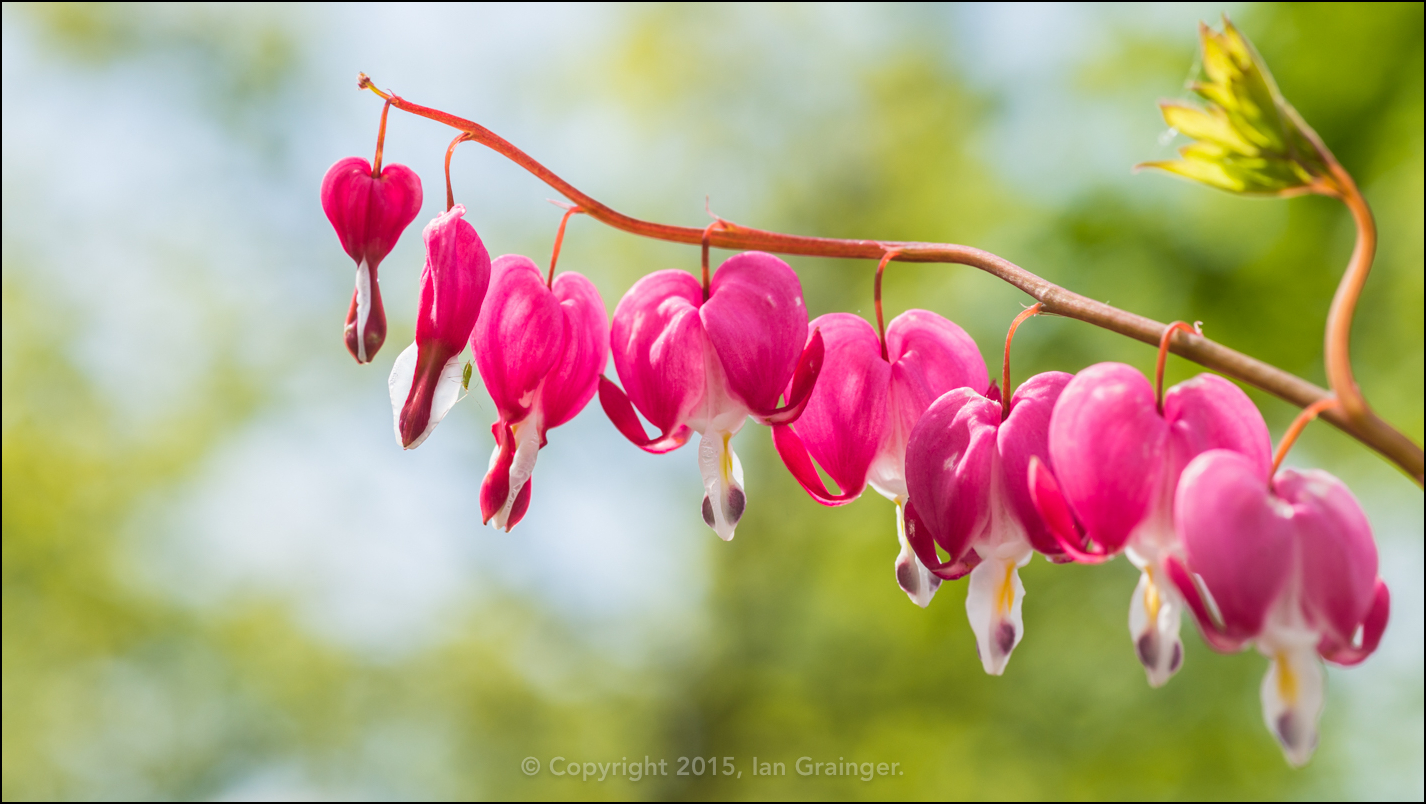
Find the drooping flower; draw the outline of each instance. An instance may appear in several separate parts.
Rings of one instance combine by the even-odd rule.
[[[1345,666],[1361,662],[1376,649],[1389,618],[1389,592],[1378,574],[1378,558],[1368,519],[1342,481],[1323,471],[1283,469],[1269,483],[1263,467],[1250,458],[1230,450],[1211,450],[1198,455],[1185,469],[1176,492],[1175,519],[1183,543],[1184,563],[1171,556],[1165,561],[1169,576],[1192,610],[1208,643],[1219,651],[1235,651],[1250,643],[1272,661],[1260,690],[1264,720],[1293,766],[1306,764],[1317,744],[1317,721],[1324,702],[1324,674],[1317,656]]]
[[[431,221],[423,231],[427,254],[422,276],[415,339],[395,360],[389,382],[397,442],[405,449],[414,449],[423,442],[464,392],[464,364],[458,359],[476,323],[490,278],[491,264],[487,251],[473,227],[463,219],[465,208],[458,203]]]
[[[725,540],[730,540],[746,506],[741,464],[728,443],[750,415],[762,423],[775,424],[795,420],[805,405],[822,365],[823,341],[817,333],[805,346],[807,317],[798,277],[784,261],[764,252],[747,252],[730,257],[714,274],[706,298],[698,280],[682,270],[663,270],[641,278],[622,298],[613,315],[611,344],[615,365],[624,390],[601,377],[599,389],[601,405],[621,433],[646,451],[660,454],[680,447],[695,431],[701,435],[698,458],[705,489],[703,520]],[[647,438],[635,408],[660,432]],[[778,407],[779,395],[789,388],[785,406]]]
[[[911,433],[906,454],[906,480],[910,498],[906,505],[906,533],[921,562],[941,578],[954,579],[969,573],[966,607],[985,672],[999,676],[1023,634],[1022,605],[1025,592],[1017,572],[1037,550],[1058,558],[1063,552],[1034,507],[1028,484],[1030,460],[1048,460],[1048,431],[1052,410],[1072,375],[1049,371],[1032,377],[1015,390],[1007,410],[996,393],[986,396],[964,387],[949,391],[929,407]],[[943,564],[936,554],[938,544],[950,558]]]
[[[415,172],[400,164],[388,164],[375,176],[371,164],[362,157],[350,157],[338,161],[326,172],[321,189],[322,205],[346,252],[357,264],[356,285],[346,321],[344,338],[348,349],[359,363],[370,363],[386,337],[386,321],[380,294],[377,268],[418,213],[422,203],[422,185]]]
[[[1174,495],[1183,468],[1198,454],[1216,448],[1235,450],[1266,474],[1271,463],[1271,444],[1264,419],[1244,392],[1232,383],[1216,375],[1200,374],[1167,390],[1159,408],[1154,388],[1138,370],[1121,363],[1100,363],[1081,371],[1065,388],[1055,406],[1049,426],[1049,451],[1053,476],[1043,463],[1032,460],[1030,484],[1036,505],[1064,550],[1079,561],[1096,562],[1124,551],[1142,574],[1130,602],[1129,627],[1136,651],[1152,686],[1161,686],[1180,668],[1183,652],[1179,635],[1182,603],[1172,586],[1165,583],[1163,561],[1179,549],[1173,523]]]
[[[524,517],[531,495],[531,477],[539,449],[545,445],[547,431],[573,419],[593,397],[608,356],[609,328],[603,301],[594,285],[579,273],[561,272],[549,287],[534,262],[522,256],[508,254],[495,260],[490,288],[470,340],[475,362],[501,417],[491,428],[497,443],[481,491],[482,519],[508,531]]]
[[[901,548],[895,565],[897,581],[913,602],[927,606],[941,581],[917,559],[905,537],[903,510],[908,494],[904,470],[908,436],[926,409],[939,395],[956,388],[985,389],[989,383],[987,368],[974,341],[956,324],[932,312],[910,309],[894,319],[887,328],[885,358],[875,329],[860,317],[845,313],[822,315],[808,326],[808,339],[820,331],[826,350],[823,370],[797,423],[774,426],[774,442],[787,468],[810,495],[824,505],[842,505],[859,497],[868,484],[895,504],[896,525]],[[840,487],[840,494],[828,490],[818,474],[814,459]]]

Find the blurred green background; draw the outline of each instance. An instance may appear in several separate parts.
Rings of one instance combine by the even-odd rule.
[[[1320,383],[1322,319],[1354,238],[1347,212],[1330,200],[1248,201],[1128,167],[1173,153],[1154,101],[1188,95],[1199,21],[1228,11],[1265,56],[1285,93],[1361,183],[1381,225],[1381,252],[1358,313],[1354,349],[1359,380],[1381,414],[1423,439],[1422,5],[222,7],[6,4],[3,34],[3,798],[1422,798],[1422,494],[1403,474],[1325,425],[1310,427],[1290,461],[1329,468],[1352,484],[1372,518],[1395,608],[1379,654],[1353,671],[1332,670],[1320,749],[1307,769],[1288,770],[1258,713],[1262,656],[1212,654],[1186,624],[1187,665],[1166,689],[1149,690],[1125,636],[1132,567],[1029,565],[1025,639],[1002,679],[982,674],[963,609],[963,583],[945,585],[925,612],[908,603],[891,576],[897,550],[890,504],[873,494],[840,510],[816,506],[785,473],[759,425],[739,435],[751,503],[734,541],[723,545],[701,524],[694,450],[648,457],[622,441],[595,405],[552,437],[540,457],[530,517],[511,535],[480,527],[477,490],[486,465],[494,407],[476,391],[417,453],[393,444],[384,376],[412,334],[423,222],[441,208],[440,162],[449,130],[393,113],[385,153],[425,178],[426,207],[381,271],[392,331],[374,366],[356,367],[340,341],[353,270],[319,209],[317,184],[333,160],[371,153],[380,101],[353,86],[359,69],[411,99],[481,121],[616,209],[661,221],[702,226],[706,195],[717,214],[749,225],[827,236],[954,241],[990,249],[1062,285],[1161,320],[1203,320],[1208,335]],[[470,144],[453,163],[454,190],[492,251],[546,259],[559,213],[544,185]],[[925,306],[961,322],[996,365],[1006,324],[1028,299],[969,267],[892,265],[885,288],[890,313]],[[636,277],[658,268],[696,268],[697,250],[639,240],[575,218],[560,265],[594,278],[610,310]],[[1033,319],[1016,338],[1016,376],[1114,359],[1151,369],[1152,349],[1065,319]],[[548,774],[551,757],[579,762],[733,756],[742,776],[583,780]],[[870,311],[872,264],[795,259],[811,312]],[[797,757],[899,763],[904,775],[870,781],[796,775]],[[1295,411],[1255,393],[1276,437]],[[786,763],[786,777],[751,777],[752,757]],[[1174,358],[1171,380],[1196,372]]]

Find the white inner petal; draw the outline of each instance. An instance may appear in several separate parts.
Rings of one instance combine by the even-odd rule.
[[[535,466],[540,446],[540,423],[541,415],[537,406],[532,415],[512,428],[516,442],[516,448],[509,474],[509,491],[505,502],[492,520],[496,528],[505,530],[516,498],[531,477]],[[500,448],[497,445],[496,456]]]
[[[1161,687],[1182,667],[1183,648],[1180,636],[1182,602],[1176,589],[1167,580],[1167,575],[1159,564],[1150,563],[1142,566],[1141,577],[1132,595],[1129,616],[1129,628],[1136,654],[1145,669],[1151,687]],[[1135,558],[1131,550],[1131,559]]]
[[[1024,588],[1018,574],[1018,568],[1028,562],[1033,552],[1026,550],[1021,558],[1006,558],[993,555],[982,560],[970,573],[966,601],[967,616],[976,638],[978,652],[985,672],[991,675],[1002,675],[1011,654],[1023,637],[1023,622],[1022,611]]]
[[[913,603],[923,608],[928,607],[942,580],[927,569],[911,547],[905,533],[904,508],[904,498],[893,500],[900,551],[895,563],[895,572],[898,583]]]
[[[977,641],[977,648],[985,671],[993,676],[1002,674],[1012,652],[1023,637],[1022,607],[1025,589],[1018,575],[1018,568],[1027,564],[1034,554],[1022,524],[1009,507],[999,452],[992,453],[991,485],[987,515],[983,529],[973,542],[973,547],[982,560],[970,573],[966,602],[967,614]]]
[[[722,431],[735,434],[741,429],[749,412],[748,408],[728,389],[725,372],[715,350],[711,345],[705,343],[704,359],[705,381],[704,393],[688,413],[686,424],[693,430],[702,434],[717,431]]]
[[[365,340],[365,331],[371,308],[371,282],[370,271],[367,262],[364,258],[356,269],[356,284],[357,306],[356,327],[357,355],[358,361],[364,363],[368,362]]]
[[[1322,665],[1315,651],[1315,633],[1314,641],[1275,651],[1271,654],[1272,662],[1260,688],[1263,716],[1269,730],[1278,740],[1289,763],[1295,767],[1302,767],[1311,757],[1318,742],[1318,720],[1324,705],[1325,679]]]
[[[465,396],[467,392],[463,384],[464,362],[459,355],[449,358],[441,373],[433,397],[431,411],[426,428],[413,444],[411,448],[415,448],[429,435],[456,403]]]
[[[1179,540],[1173,525],[1173,502],[1177,487],[1176,481],[1165,468],[1159,468],[1155,495],[1143,519],[1137,524],[1127,540],[1129,558],[1142,570],[1148,563],[1158,563],[1178,550]]]
[[[904,475],[905,453],[905,444],[901,443],[898,449],[883,447],[874,458],[868,469],[867,478],[869,485],[881,495],[894,502],[903,501],[909,496]]]
[[[463,385],[464,363],[457,354],[447,361],[440,375],[433,395],[430,413],[426,427],[407,449],[415,449],[424,441],[454,405],[467,394]],[[418,346],[414,342],[396,357],[388,383],[393,412],[393,427],[398,446],[402,443],[400,428],[400,417],[413,385],[418,353]]]
[[[701,436],[698,453],[699,465],[705,488],[703,511],[705,520],[724,541],[733,539],[735,527],[746,507],[746,497],[743,487],[743,474],[741,464],[729,442],[735,431],[710,430]]]
[[[402,446],[402,439],[400,431],[400,417],[413,383],[418,351],[418,346],[414,342],[403,350],[394,361],[392,370],[388,381],[390,397],[393,410],[393,428],[398,446]]]

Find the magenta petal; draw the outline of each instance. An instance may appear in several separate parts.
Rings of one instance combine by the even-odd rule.
[[[1273,488],[1282,499],[1291,504],[1301,562],[1302,584],[1300,603],[1308,621],[1339,642],[1349,644],[1372,605],[1378,570],[1378,555],[1368,520],[1353,495],[1341,481],[1324,471],[1283,469],[1274,479]]]
[[[821,332],[826,350],[824,365],[796,427],[796,434],[811,455],[843,490],[860,493],[866,482],[868,470],[882,440],[887,421],[891,368],[880,356],[880,344],[874,329],[860,317],[843,312],[820,316],[808,326]]]
[[[746,252],[730,258],[718,268],[711,281],[709,298],[699,311],[708,340],[715,350],[724,370],[728,388],[753,411],[765,415],[778,407],[778,398],[792,377],[807,338],[807,315],[798,278],[787,264],[773,255],[761,252]]]
[[[416,343],[438,341],[452,349],[451,354],[459,353],[463,349],[475,326],[490,279],[491,263],[488,253],[473,227],[463,219],[465,208],[459,204],[438,216],[422,231],[428,253],[421,279],[420,305],[416,325]]]
[[[1035,507],[1029,488],[1029,462],[1036,457],[1054,470],[1048,454],[1048,427],[1055,403],[1073,375],[1063,372],[1047,372],[1030,377],[1015,392],[1011,401],[1010,414],[999,427],[997,439],[1008,507],[1024,528],[1031,545],[1043,554],[1054,556],[1064,552]]]
[[[1335,663],[1348,666],[1358,664],[1370,656],[1377,648],[1389,619],[1390,609],[1390,596],[1388,588],[1380,578],[1376,580],[1372,604],[1362,624],[1362,637],[1360,646],[1340,641],[1330,635],[1324,636],[1318,647],[1319,653],[1326,659]]]
[[[1205,641],[1215,650],[1226,653],[1236,652],[1242,648],[1246,639],[1234,639],[1222,634],[1208,606],[1188,570],[1173,556],[1168,556],[1164,562],[1165,571],[1194,615]]]
[[[702,287],[692,275],[680,270],[663,270],[644,276],[622,298],[615,310],[611,332],[611,348],[617,372],[630,401],[662,433],[669,434],[681,427],[703,396],[706,383],[705,356],[706,341],[698,309],[702,302]],[[624,431],[619,419],[614,419],[617,426]]]
[[[601,406],[611,421],[624,436],[637,446],[651,453],[660,454],[674,450],[686,443],[693,431],[685,425],[680,425],[671,433],[666,432],[652,438],[647,437],[638,416],[628,398],[620,388],[601,375],[598,379],[598,390]]]
[[[521,521],[528,510],[532,494],[533,477],[526,480],[517,493],[512,505],[505,529],[508,533]]]
[[[929,529],[934,540],[956,561],[971,547],[971,540],[981,532],[990,515],[989,507],[997,429],[1000,423],[1001,407],[968,388],[959,388],[946,393],[930,406],[910,434],[905,460],[907,488],[921,520]]]
[[[959,326],[941,316],[925,310],[911,309],[892,319],[886,330],[887,351],[892,370],[891,400],[893,420],[888,432],[898,431],[906,437],[928,407],[945,393],[956,388],[967,387],[980,394],[989,387],[989,378],[985,363],[973,339]]]
[[[609,327],[607,313],[601,297],[592,282],[578,273],[566,272],[558,275],[553,282],[554,296],[558,299],[565,326],[564,346],[559,359],[548,377],[542,393],[543,423],[546,429],[561,425],[576,416],[592,398],[597,389],[599,377],[607,363],[609,346]]]
[[[773,425],[790,424],[798,420],[810,398],[822,370],[825,354],[825,347],[821,333],[814,328],[811,337],[800,355],[786,394],[784,405],[771,411],[760,412],[755,416],[762,424]]]
[[[1100,549],[1096,551],[1086,549],[1082,532],[1054,476],[1044,462],[1037,456],[1031,456],[1027,469],[1028,489],[1031,499],[1047,530],[1054,538],[1060,550],[1071,559],[1080,563],[1094,564],[1101,563],[1114,555]]]
[[[491,427],[497,443],[498,452],[495,460],[483,480],[480,493],[480,501],[482,516],[482,523],[488,523],[508,501],[510,484],[510,472],[516,449],[515,439],[510,427],[498,422]]]
[[[1189,567],[1202,578],[1221,614],[1224,635],[1237,641],[1259,634],[1268,611],[1283,590],[1292,571],[1293,523],[1290,510],[1273,500],[1263,476],[1254,460],[1232,450],[1211,450],[1196,457],[1182,473],[1175,500],[1175,525],[1184,546]]]
[[[1164,419],[1169,422],[1171,452],[1169,469],[1175,478],[1194,457],[1210,449],[1230,449],[1247,457],[1257,468],[1260,477],[1266,478],[1271,470],[1272,444],[1265,421],[1251,399],[1234,383],[1217,375],[1201,374],[1168,389],[1164,396]]]
[[[935,577],[941,580],[956,580],[970,573],[982,560],[974,550],[967,550],[964,555],[947,562],[942,562],[937,554],[935,543],[929,527],[921,520],[912,502],[908,499],[903,508],[906,537],[918,559]],[[903,589],[909,584],[902,583]]]
[[[323,209],[337,233],[345,251],[357,263],[364,261],[374,270],[393,248],[404,230],[418,214],[422,203],[422,190],[419,177],[407,167],[397,164],[386,164],[379,178],[372,178],[370,162],[360,157],[349,157],[336,162],[324,176],[321,191]]]
[[[482,379],[504,422],[511,423],[526,419],[535,403],[535,393],[555,366],[564,348],[566,324],[559,301],[545,285],[540,270],[526,257],[506,254],[494,261],[493,277],[476,326],[470,337],[473,354]]]
[[[819,503],[829,506],[839,506],[856,499],[864,489],[865,477],[860,484],[843,486],[844,491],[840,494],[835,494],[828,490],[822,480],[802,439],[789,425],[774,425],[772,429],[774,445],[788,470],[805,490]]]
[[[1138,370],[1121,363],[1100,363],[1083,370],[1064,388],[1052,414],[1049,429],[1049,454],[1059,486],[1089,538],[1109,553],[1119,551],[1156,501],[1164,460],[1164,449],[1169,427],[1157,411],[1154,390]]]

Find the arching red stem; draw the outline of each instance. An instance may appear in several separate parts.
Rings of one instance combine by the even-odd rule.
[[[1197,335],[1196,328],[1182,321],[1175,321],[1167,326],[1160,338],[1156,369],[1155,387],[1158,413],[1162,416],[1164,395],[1163,386],[1163,379],[1170,342],[1175,333],[1181,331]]]
[[[1010,361],[1011,345],[1016,331],[1021,323],[1027,319],[1039,314],[1043,308],[1043,304],[1036,303],[1023,311],[1013,320],[1008,330],[1003,355],[1001,392],[1002,396],[1002,420],[1009,417],[1012,392],[1011,384]]]
[[[1090,299],[1048,281],[995,254],[966,245],[904,241],[855,240],[799,236],[751,228],[724,221],[722,227],[709,239],[712,245],[733,250],[760,250],[776,253],[852,259],[877,259],[891,247],[898,249],[897,261],[963,264],[977,268],[1019,288],[1044,305],[1043,312],[1071,318],[1150,344],[1159,344],[1165,325],[1149,318]],[[511,143],[473,121],[410,102],[376,87],[363,73],[357,82],[399,109],[463,131],[535,176],[606,225],[639,236],[692,245],[701,243],[703,232],[696,228],[675,226],[638,219],[612,209],[570,184]],[[1301,408],[1330,395],[1329,391],[1269,364],[1202,337],[1192,337],[1170,344],[1170,350],[1203,366],[1248,383]],[[1322,417],[1395,463],[1419,485],[1426,481],[1426,454],[1419,445],[1368,410],[1362,419],[1353,419],[1336,408],[1325,412]]]
[[[377,143],[373,162],[372,173],[372,178],[380,178],[382,164],[384,144],[388,115],[392,101],[388,98],[384,104],[380,119]]]
[[[708,225],[703,231],[701,239],[701,278],[703,301],[707,301],[710,294],[710,246],[712,233],[715,228],[719,229],[723,228],[725,222],[721,219],[717,219]]]
[[[567,208],[559,224],[554,242],[551,260],[548,272],[547,287],[552,288],[556,265],[560,252],[568,220],[571,216],[583,212],[577,205]]]
[[[1276,474],[1288,452],[1308,423],[1319,416],[1322,412],[1338,405],[1338,401],[1334,396],[1318,401],[1308,406],[1297,416],[1284,434],[1274,455],[1272,467],[1269,477],[1269,481]]]
[[[888,262],[895,258],[899,252],[893,248],[883,254],[876,269],[874,281],[874,304],[877,323],[877,328],[881,351],[881,356],[884,361],[889,360],[889,355],[886,342],[882,298],[882,283],[884,270]]]
[[[453,139],[446,152],[444,165],[447,195],[447,212],[454,207],[453,191],[450,174],[450,166],[453,153],[457,145],[471,138],[468,134],[462,133]]]

